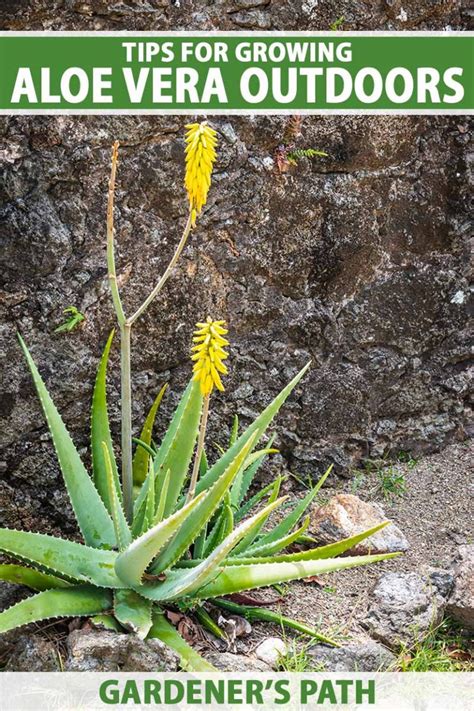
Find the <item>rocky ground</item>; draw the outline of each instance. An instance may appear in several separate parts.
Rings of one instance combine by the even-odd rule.
[[[332,531],[337,539],[345,526],[347,534],[374,524],[381,518],[380,507],[393,524],[368,546],[372,550],[404,550],[402,557],[373,566],[343,571],[312,580],[283,586],[279,602],[268,607],[318,628],[320,632],[336,639],[343,646],[336,650],[321,644],[306,646],[301,637],[283,633],[279,626],[253,622],[250,627],[224,613],[219,623],[229,633],[236,620],[238,633],[231,645],[225,645],[210,635],[194,628],[189,637],[214,665],[233,670],[267,670],[281,664],[281,654],[293,654],[304,645],[307,668],[332,670],[396,668],[400,646],[422,642],[446,615],[455,620],[468,632],[474,625],[473,531],[471,510],[473,445],[467,442],[448,447],[443,452],[415,461],[411,459],[387,467],[377,463],[355,472],[351,478],[323,489],[312,510],[312,532],[321,539],[330,540]],[[72,628],[65,624],[45,623],[4,636],[0,648],[1,658],[7,669],[138,670],[177,667],[177,659],[157,642],[149,645],[131,636],[97,631],[82,622]],[[22,589],[2,584],[3,605],[7,605],[23,594]],[[276,599],[280,593],[268,589],[254,594],[261,599]],[[298,486],[293,480],[290,490],[298,496]],[[463,663],[468,665],[469,653],[463,650]]]

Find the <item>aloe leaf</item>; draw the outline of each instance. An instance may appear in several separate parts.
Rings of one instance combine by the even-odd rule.
[[[152,440],[152,434],[157,412],[159,408],[165,392],[167,388],[167,383],[161,389],[154,401],[149,411],[145,421],[139,438],[141,442],[150,447]],[[145,447],[137,446],[133,460],[133,478],[134,484],[138,485],[143,483],[147,475],[150,457],[150,454]]]
[[[219,575],[221,562],[225,559],[234,546],[254,528],[258,526],[261,520],[265,519],[267,515],[281,504],[283,498],[270,504],[252,517],[241,524],[225,538],[205,560],[196,567],[186,571],[181,571],[179,576],[171,575],[164,581],[154,587],[152,598],[156,601],[175,600],[192,594],[206,583],[213,576]],[[146,595],[145,589],[142,594]]]
[[[199,428],[202,406],[202,394],[198,383],[192,380],[189,395],[173,436],[168,438],[168,432],[156,456],[155,469],[157,476],[158,496],[160,492],[159,486],[169,468],[171,472],[164,511],[164,516],[168,516],[173,511],[184,484],[192,457]]]
[[[11,529],[0,529],[0,550],[16,558],[34,565],[39,565],[48,570],[76,581],[91,583],[98,586],[117,588],[124,587],[114,572],[114,564],[117,556],[117,552],[96,549],[77,543],[45,535]]]
[[[136,437],[132,437],[132,442],[136,444],[137,446],[143,448],[149,455],[153,460],[156,455],[156,449],[150,446],[140,439]],[[141,485],[134,482],[134,488],[140,492]]]
[[[143,524],[143,531],[148,530],[153,524],[155,516],[155,475],[153,463],[149,461],[149,483],[146,501]]]
[[[229,642],[228,636],[225,633],[212,618],[204,607],[200,606],[194,610],[194,614],[198,620],[200,624],[213,634],[215,636],[228,644]]]
[[[153,613],[153,620],[151,629],[148,635],[148,639],[153,638],[159,639],[176,652],[180,657],[180,665],[183,670],[190,672],[216,672],[217,670],[191,647],[171,624],[165,619],[164,613]]]
[[[207,533],[207,523],[198,536],[195,540],[193,548],[193,558],[198,559],[202,558],[203,556],[206,543]]]
[[[235,521],[237,522],[243,519],[274,487],[274,480],[271,483],[267,485],[258,492],[241,507],[235,514]],[[281,477],[283,483],[286,477]]]
[[[41,591],[53,588],[65,588],[70,586],[70,583],[55,576],[22,566],[13,564],[0,564],[0,580],[7,582],[26,586],[37,591]]]
[[[116,619],[110,614],[103,614],[99,615],[96,615],[90,618],[90,622],[94,628],[102,630],[112,631],[117,632],[123,632],[123,629]]]
[[[161,490],[160,497],[156,510],[154,518],[154,523],[156,524],[162,521],[164,516],[165,503],[166,503],[169,485],[171,473],[171,469],[168,469],[164,478]]]
[[[0,614],[0,634],[26,624],[52,618],[96,615],[110,609],[112,602],[110,592],[86,584],[65,589],[58,589],[46,590],[17,603]]]
[[[230,505],[230,493],[228,490],[225,495],[224,502],[218,514],[217,519],[206,541],[201,554],[204,557],[214,549],[233,529],[233,511]]]
[[[194,499],[177,512],[147,531],[138,538],[124,551],[118,555],[115,564],[115,571],[121,580],[130,587],[139,586],[146,569],[150,563],[162,550],[183,524],[198,508],[205,495],[204,493]]]
[[[113,523],[102,500],[84,466],[73,442],[52,400],[29,352],[20,335],[19,340],[32,375],[33,379],[48,425],[74,512],[85,541],[90,546],[97,548],[104,546],[114,547],[116,543]]]
[[[137,635],[141,639],[145,639],[152,625],[152,602],[143,598],[135,592],[131,590],[117,590],[114,594],[114,614],[116,619],[128,630]]]
[[[205,599],[222,596],[245,590],[249,590],[313,576],[372,563],[396,557],[397,553],[350,557],[335,559],[315,560],[292,563],[271,563],[225,567],[216,579],[205,585],[193,595],[198,599]]]
[[[166,473],[169,468],[171,473],[168,491],[164,508],[164,516],[168,516],[174,509],[178,497],[181,492],[188,471],[197,437],[201,414],[202,404],[202,396],[199,385],[196,381],[191,380],[186,389],[176,410],[169,427],[157,453],[154,463],[156,478],[155,485],[156,489],[155,500],[159,501],[161,495],[163,482]],[[136,516],[145,503],[148,486],[148,479],[147,477],[135,505]]]
[[[300,536],[305,533],[309,526],[310,522],[310,517],[308,516],[300,527],[286,536],[269,543],[261,545],[259,541],[245,551],[245,555],[254,557],[270,556],[281,551],[299,539]]]
[[[250,532],[236,547],[233,552],[233,555],[237,555],[249,549],[256,538],[267,521],[270,514],[270,511],[268,515],[269,516],[261,521],[260,525]],[[277,499],[281,487],[282,477],[277,477],[270,492],[268,503],[271,503]]]
[[[131,542],[131,533],[117,491],[115,483],[113,469],[108,447],[106,443],[102,442],[103,457],[105,464],[107,480],[108,492],[109,510],[112,516],[116,538],[119,550],[126,548]]]
[[[290,382],[276,397],[254,421],[228,450],[220,458],[208,471],[204,477],[198,482],[196,491],[198,493],[210,487],[219,477],[223,473],[242,446],[247,443],[250,437],[254,436],[255,444],[259,441],[270,423],[292,391],[310,367],[309,362]]]
[[[295,562],[309,560],[321,560],[338,556],[354,547],[360,542],[376,533],[391,523],[389,521],[385,521],[361,533],[334,543],[298,552],[279,555],[273,555],[270,557],[262,557],[260,553],[256,554],[252,552],[252,558],[258,556],[258,562],[264,563],[267,562]],[[249,558],[247,562],[251,563],[253,561]],[[266,552],[265,556],[269,555]],[[241,558],[236,560],[242,560]]]
[[[233,491],[233,504],[237,506],[241,504],[245,497],[258,471],[265,460],[268,453],[275,453],[279,450],[273,450],[272,446],[276,436],[274,433],[268,443],[267,450],[250,466],[243,471],[239,488],[235,487],[236,491]]]
[[[238,415],[236,414],[233,419],[231,431],[229,441],[229,447],[230,447],[236,443],[238,437],[239,421]]]
[[[259,545],[273,542],[287,535],[292,528],[296,525],[314,499],[316,495],[332,470],[333,465],[331,465],[315,486],[295,507],[291,513],[287,516],[276,526],[259,540]]]
[[[192,517],[187,519],[182,525],[174,539],[152,567],[152,572],[157,574],[171,567],[183,554],[197,537],[217,509],[254,444],[254,436],[252,436],[243,446],[221,476],[211,488],[202,493],[206,494]]]
[[[201,477],[205,475],[208,469],[208,462],[206,453],[204,449],[203,450],[201,456],[199,468],[199,476]]]
[[[92,402],[91,421],[91,446],[94,483],[101,497],[109,512],[112,513],[107,476],[107,471],[102,446],[102,442],[106,443],[112,467],[114,486],[120,500],[122,495],[111,435],[107,408],[106,377],[110,351],[114,335],[114,329],[109,336],[100,361],[95,383]]]
[[[294,630],[318,640],[324,643],[329,644],[335,647],[341,647],[336,641],[321,634],[311,627],[291,618],[286,617],[277,612],[261,607],[244,606],[225,599],[214,599],[213,604],[233,614],[239,615],[249,620],[259,620],[271,622]]]

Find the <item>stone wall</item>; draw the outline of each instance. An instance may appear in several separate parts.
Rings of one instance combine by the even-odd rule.
[[[468,304],[467,119],[463,117],[306,117],[296,145],[326,150],[328,158],[304,160],[286,173],[279,173],[273,159],[287,127],[285,117],[220,117],[213,120],[220,140],[219,158],[208,206],[186,249],[177,273],[135,329],[133,361],[136,427],[161,384],[169,380],[171,389],[163,408],[161,431],[191,370],[188,357],[192,324],[208,314],[229,320],[232,349],[226,393],[213,398],[210,441],[225,441],[234,411],[244,420],[260,410],[309,358],[314,367],[280,415],[277,430],[283,459],[276,462],[299,474],[320,474],[331,461],[344,476],[363,458],[433,450],[466,436],[469,344],[466,314]],[[1,118],[2,182],[1,352],[4,357],[0,384],[2,524],[10,526],[75,529],[44,422],[14,336],[21,330],[78,445],[86,447],[92,382],[102,346],[114,324],[105,265],[105,211],[111,142],[121,141],[116,217],[118,260],[126,306],[130,312],[145,297],[171,255],[183,225],[187,205],[183,185],[183,117],[69,117]],[[347,17],[345,29],[400,28],[400,3],[324,2],[166,2],[121,3],[97,2],[38,2],[4,2],[3,29],[152,29],[185,27],[323,29],[341,14]],[[461,2],[406,2],[407,26],[425,29],[465,27],[466,15]],[[70,335],[52,333],[71,303],[86,313],[85,325]],[[118,352],[114,350],[110,380],[113,430],[118,432]]]

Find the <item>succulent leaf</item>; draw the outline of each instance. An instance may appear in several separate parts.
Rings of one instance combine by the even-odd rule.
[[[198,599],[205,599],[222,596],[238,592],[304,578],[344,569],[372,563],[396,557],[397,553],[390,554],[349,557],[338,559],[313,560],[294,563],[273,563],[225,567],[217,578],[192,595]]]
[[[282,503],[283,498],[273,502],[249,519],[242,523],[229,534],[200,565],[188,571],[187,575],[181,577],[179,581],[173,580],[163,582],[160,587],[160,598],[156,597],[158,591],[154,594],[154,599],[169,600],[175,600],[192,594],[220,572],[220,565],[237,543],[262,522],[274,510]]]
[[[261,557],[261,554],[256,554],[258,557],[258,562],[295,562],[309,560],[320,560],[335,557],[340,555],[356,546],[361,541],[373,535],[391,523],[389,521],[385,521],[361,533],[337,542],[291,554],[273,555],[270,557]],[[253,558],[256,553],[252,553]],[[265,556],[270,555],[266,552]]]
[[[264,487],[253,496],[246,502],[241,507],[235,514],[235,521],[237,522],[243,519],[274,487],[275,483],[273,480],[272,482]],[[281,477],[283,482],[286,477]]]
[[[145,599],[132,590],[118,590],[114,592],[114,616],[125,628],[135,634],[141,639],[145,639],[152,625],[152,602]]]
[[[118,495],[114,477],[113,467],[110,457],[109,449],[106,442],[102,442],[103,457],[105,464],[107,480],[108,492],[109,510],[112,516],[118,548],[122,550],[130,544],[131,540],[131,534],[123,509],[121,501]]]
[[[7,582],[26,586],[37,591],[41,591],[53,588],[65,588],[70,586],[70,583],[55,576],[25,567],[20,565],[12,564],[0,564],[0,580]]]
[[[268,543],[272,543],[286,536],[298,522],[314,499],[316,495],[327,478],[332,469],[332,464],[317,483],[286,517],[276,526],[259,540],[259,546]]]
[[[19,602],[6,610],[0,613],[0,634],[26,624],[52,618],[86,616],[99,614],[111,608],[112,601],[110,592],[88,585],[82,585],[63,589],[53,589],[44,591]]]
[[[192,516],[184,522],[174,539],[152,567],[152,573],[158,574],[171,567],[182,556],[199,534],[217,509],[254,444],[255,434],[243,445],[222,475],[211,488],[200,493],[206,494]]]
[[[215,672],[217,670],[191,647],[178,632],[165,618],[164,614],[160,612],[154,612],[152,626],[147,639],[154,638],[159,639],[176,652],[180,657],[180,665],[183,670],[190,672]]]
[[[152,434],[157,412],[159,408],[165,392],[168,386],[166,383],[161,389],[154,401],[150,409],[146,418],[139,438],[142,442],[150,447],[152,440]],[[142,446],[137,446],[133,460],[133,479],[135,485],[143,484],[147,476],[150,457],[150,453]]]
[[[188,471],[197,437],[202,407],[202,397],[198,383],[191,381],[188,385],[182,397],[163,440],[159,448],[154,462],[155,474],[155,502],[159,501],[161,496],[163,484],[166,473],[170,468],[171,473],[166,501],[164,505],[164,516],[168,516],[174,510],[177,499],[181,492]],[[135,505],[135,515],[138,519],[140,514],[143,516],[149,481],[147,476]]]
[[[244,444],[248,442],[250,437],[254,437],[255,444],[259,441],[270,423],[292,391],[310,367],[309,362],[273,400],[262,412],[237,440],[220,458],[207,472],[205,476],[201,478],[197,485],[196,491],[198,493],[210,487],[222,474]]]
[[[259,557],[266,556],[271,556],[289,546],[296,541],[305,533],[309,526],[310,518],[308,515],[301,526],[290,534],[275,541],[261,545],[259,542],[249,547],[242,555]]]
[[[112,329],[106,344],[99,364],[93,394],[91,417],[91,447],[94,482],[97,489],[110,514],[112,513],[112,503],[109,497],[109,490],[107,478],[107,471],[102,448],[102,442],[106,442],[112,467],[114,486],[120,500],[122,495],[117,467],[110,430],[107,407],[106,378],[109,356],[114,334]]]
[[[244,499],[260,467],[267,457],[268,453],[277,452],[277,450],[273,450],[272,446],[276,436],[274,433],[270,439],[267,447],[255,461],[251,465],[246,468],[244,468],[240,476],[240,481],[236,481],[232,490],[232,504],[235,506],[239,506]]]
[[[87,545],[97,548],[104,546],[114,547],[116,543],[113,522],[99,494],[87,472],[72,440],[51,398],[31,356],[22,338],[18,337],[32,375],[33,379],[52,437],[64,479],[76,518]]]
[[[232,555],[237,555],[240,553],[244,554],[252,545],[253,542],[257,537],[268,519],[271,512],[270,510],[267,517],[261,520],[260,525],[251,531],[235,548]],[[270,491],[270,495],[267,503],[271,503],[277,499],[281,486],[282,478],[281,476],[276,478]]]
[[[144,574],[151,561],[161,552],[183,525],[186,520],[196,511],[205,495],[204,493],[194,499],[177,512],[147,531],[138,538],[124,551],[117,558],[115,564],[115,570],[120,579],[129,587],[135,587],[140,585]]]
[[[34,565],[38,565],[48,570],[76,581],[81,581],[102,587],[119,588],[124,586],[114,572],[114,565],[117,556],[116,552],[97,549],[73,542],[46,535],[10,529],[0,529],[0,550],[16,558]]]
[[[341,647],[338,643],[328,637],[321,634],[316,630],[296,620],[284,616],[277,612],[261,607],[246,606],[238,604],[226,599],[215,599],[212,604],[233,614],[242,616],[249,620],[259,620],[271,622],[297,631],[325,643],[337,647]]]

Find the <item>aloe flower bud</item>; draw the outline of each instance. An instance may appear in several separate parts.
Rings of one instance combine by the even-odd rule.
[[[216,132],[205,121],[200,123],[187,124],[185,140],[187,144],[186,151],[186,162],[185,185],[188,194],[191,213],[192,226],[194,227],[197,215],[201,213],[202,207],[206,204],[207,196],[211,183],[211,176],[216,156],[215,148],[217,144]]]
[[[228,371],[222,361],[228,358],[228,353],[223,349],[230,344],[223,336],[228,333],[223,320],[214,322],[209,316],[205,322],[197,322],[193,340],[196,345],[192,348],[193,353],[192,358],[195,363],[193,370],[195,380],[200,382],[201,391],[203,395],[209,395],[215,386],[219,391],[225,391],[219,374],[227,375]]]

